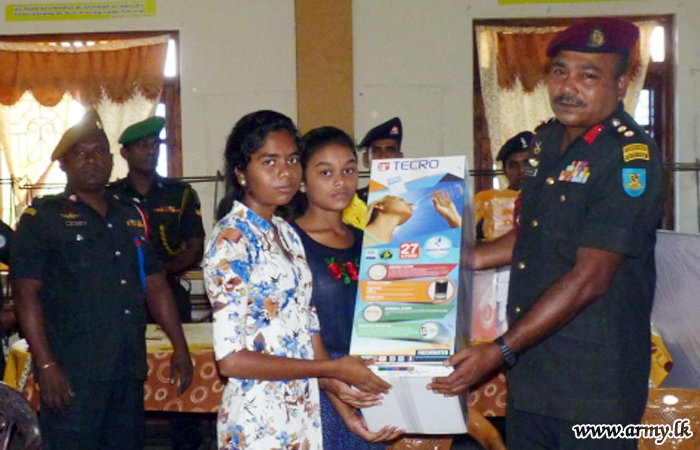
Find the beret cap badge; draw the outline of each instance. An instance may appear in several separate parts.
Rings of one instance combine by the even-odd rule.
[[[600,47],[604,45],[605,41],[605,35],[600,28],[594,28],[590,34],[588,40],[588,47]]]

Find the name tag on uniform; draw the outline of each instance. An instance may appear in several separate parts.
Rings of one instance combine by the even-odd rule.
[[[537,168],[530,166],[528,166],[525,171],[525,175],[529,177],[533,177],[533,178],[537,176],[538,170]]]
[[[65,223],[66,226],[73,227],[87,226],[87,221],[67,220]]]

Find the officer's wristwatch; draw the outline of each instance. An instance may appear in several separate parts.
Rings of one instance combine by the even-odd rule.
[[[498,346],[502,353],[507,367],[509,369],[513,367],[517,364],[518,360],[518,356],[510,347],[505,341],[502,337],[498,337],[494,342]]]

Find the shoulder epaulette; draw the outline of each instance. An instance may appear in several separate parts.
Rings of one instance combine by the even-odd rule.
[[[120,187],[124,185],[126,183],[127,179],[126,178],[122,178],[108,183],[107,188]]]
[[[556,117],[552,117],[542,122],[535,128],[534,132],[536,133],[547,127],[552,124],[556,121]]]
[[[620,117],[612,117],[609,122],[613,130],[613,133],[626,141],[634,142],[635,141],[643,141],[644,136],[640,135],[640,132],[637,125],[633,123],[628,121],[624,116]]]
[[[37,208],[53,204],[60,204],[65,202],[69,200],[68,196],[65,192],[60,194],[44,195],[33,199],[31,206]]]
[[[163,184],[174,186],[178,186],[183,188],[187,188],[190,187],[190,184],[184,181],[179,180],[171,178],[164,177],[159,179],[159,181]]]
[[[64,193],[60,194],[57,194],[40,196],[33,199],[31,205],[22,212],[22,216],[26,214],[32,216],[36,215],[37,211],[43,209],[47,207],[56,206],[60,205],[64,203],[68,200],[66,195]]]
[[[130,195],[126,194],[122,192],[111,192],[107,195],[110,195],[117,201],[122,204],[130,206],[136,205],[140,205],[140,200]]]

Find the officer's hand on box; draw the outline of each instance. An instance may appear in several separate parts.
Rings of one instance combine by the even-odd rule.
[[[475,345],[462,350],[447,360],[444,364],[450,366],[456,366],[454,371],[447,377],[437,377],[433,379],[428,388],[438,393],[446,395],[455,395],[459,394],[491,374],[501,367],[504,363],[503,354],[496,344],[491,343],[489,344]]]

